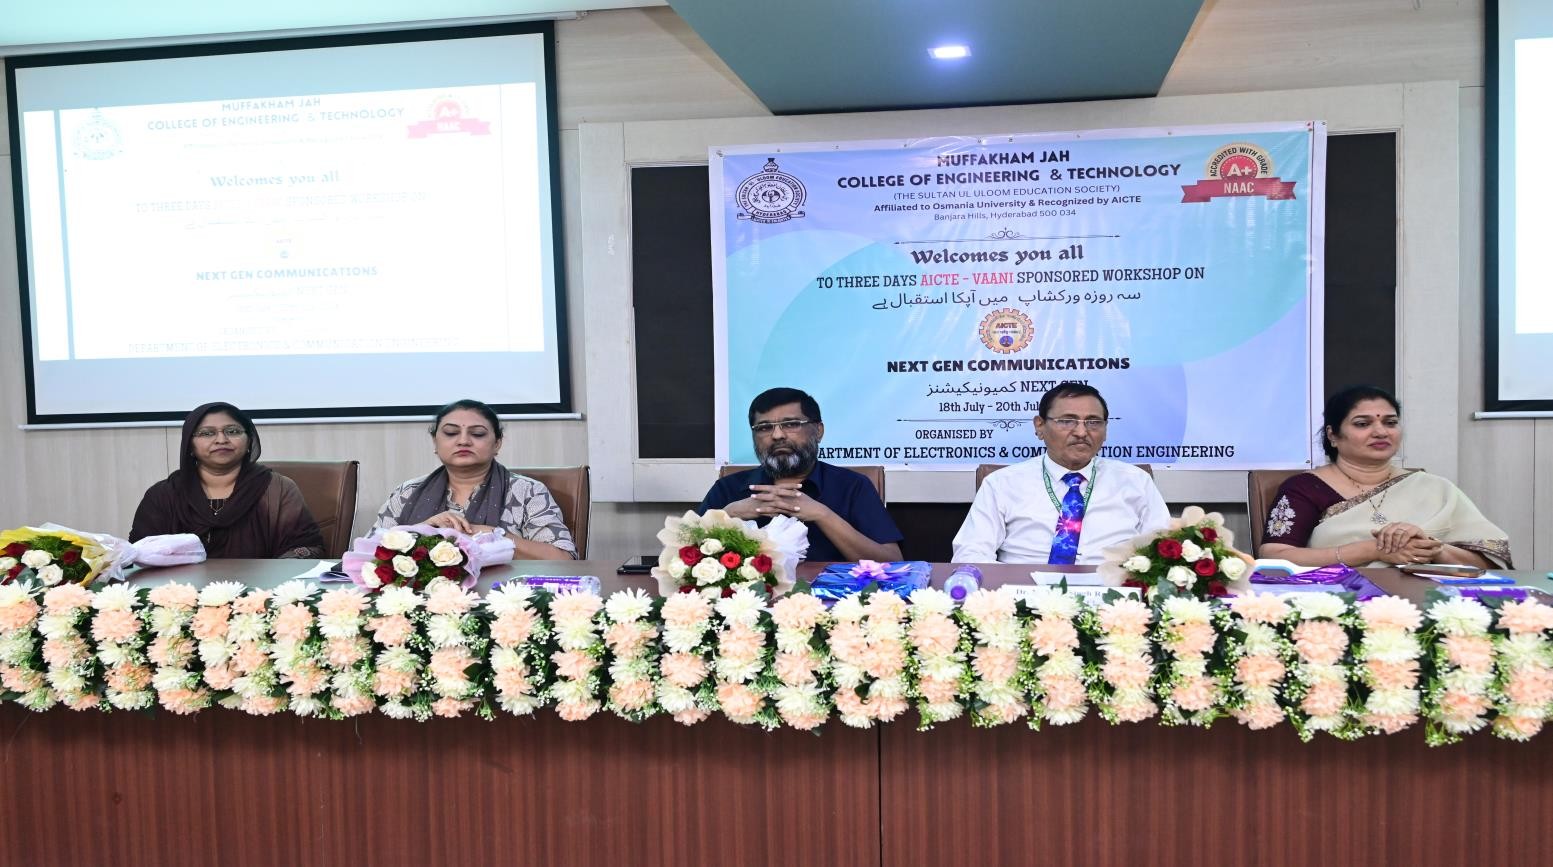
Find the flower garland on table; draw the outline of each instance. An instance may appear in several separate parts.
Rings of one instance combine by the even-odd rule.
[[[43,597],[43,612],[38,621],[38,632],[44,639],[41,653],[46,664],[45,675],[48,684],[61,702],[72,709],[83,710],[101,706],[101,669],[87,640],[93,594],[77,584],[61,584],[46,591]]]
[[[717,706],[716,685],[711,677],[713,650],[711,638],[713,608],[709,598],[699,593],[676,593],[665,598],[661,607],[663,652],[659,658],[658,704],[682,725],[693,725],[705,719]]]
[[[1233,612],[1232,635],[1239,633],[1239,641],[1231,647],[1227,659],[1231,666],[1230,712],[1240,722],[1254,730],[1269,728],[1284,720],[1285,713],[1279,699],[1285,677],[1295,656],[1294,644],[1278,629],[1291,614],[1291,608],[1278,595],[1253,593],[1228,600],[1229,608]]]
[[[1183,595],[1172,595],[1162,602],[1157,632],[1159,645],[1166,657],[1157,677],[1156,689],[1161,701],[1161,720],[1168,725],[1192,725],[1206,727],[1223,714],[1221,705],[1225,694],[1213,667],[1221,631],[1227,631],[1232,621],[1224,608],[1216,608],[1203,600]]]
[[[292,713],[304,717],[338,718],[343,715],[320,695],[326,693],[330,677],[324,653],[325,643],[317,627],[317,621],[310,603],[319,588],[305,581],[292,580],[276,588],[269,598],[271,642],[268,650],[276,681],[285,692],[288,706]]]
[[[1308,743],[1319,730],[1350,741],[1364,734],[1357,706],[1350,705],[1349,690],[1358,677],[1350,656],[1351,634],[1358,635],[1361,622],[1348,594],[1296,593],[1286,597],[1293,611],[1291,618],[1295,658],[1285,685],[1285,713],[1300,738]]]
[[[1423,696],[1427,740],[1431,746],[1457,742],[1462,736],[1486,727],[1491,703],[1489,692],[1494,680],[1494,646],[1488,632],[1494,614],[1478,600],[1457,597],[1436,599],[1424,613],[1430,623],[1429,660],[1436,672]]]
[[[833,705],[830,689],[831,658],[827,636],[834,621],[818,598],[808,594],[790,594],[777,601],[771,608],[771,619],[775,629],[775,649],[770,674],[777,682],[771,693],[781,719],[795,729],[806,731],[815,729],[828,720]]]
[[[370,601],[367,595],[356,587],[329,589],[318,600],[316,626],[320,643],[317,664],[328,676],[327,695],[319,700],[326,701],[329,715],[338,718],[357,716],[371,711],[377,704],[374,698],[376,682],[372,643],[364,633]],[[382,712],[391,717],[424,720],[430,715],[430,700],[416,695],[417,701],[385,704]],[[418,671],[423,660],[407,648],[402,649],[411,656]]]
[[[91,621],[91,634],[96,646],[97,659],[105,666],[105,698],[113,707],[126,710],[148,709],[156,700],[156,692],[151,688],[153,674],[145,649],[146,640],[141,621],[134,611],[142,602],[142,592],[120,584],[104,588],[93,595],[92,605],[96,612]]]
[[[1021,684],[1028,679],[1027,631],[1019,619],[1015,597],[1005,588],[995,590],[979,589],[967,596],[957,614],[962,624],[972,636],[973,647],[970,653],[970,682],[963,691],[972,697],[972,723],[979,726],[990,726],[1010,723],[1030,712]]]
[[[1499,737],[1524,741],[1541,731],[1553,701],[1553,644],[1549,641],[1548,632],[1553,629],[1553,608],[1529,600],[1504,604],[1499,608],[1494,630],[1494,640],[1497,650],[1497,668],[1494,731]]]
[[[1361,663],[1359,671],[1361,682],[1370,689],[1359,720],[1366,726],[1381,733],[1394,734],[1417,722],[1421,707],[1419,658],[1424,654],[1416,632],[1422,622],[1422,614],[1414,604],[1400,597],[1382,596],[1359,603],[1359,614],[1362,624],[1362,639],[1356,653]]]
[[[946,592],[931,588],[922,588],[910,592],[910,624],[907,630],[908,652],[907,677],[914,686],[910,694],[916,699],[920,730],[927,730],[935,724],[962,716],[965,708],[959,699],[960,685],[969,670],[966,664],[972,649],[970,638],[961,631],[954,618],[955,602]]]
[[[227,637],[231,645],[231,667],[236,676],[233,682],[233,692],[240,700],[242,709],[250,713],[265,715],[279,712],[289,707],[289,695],[276,670],[271,654],[271,612],[269,605],[272,594],[269,590],[249,590],[232,601],[232,613],[228,625]]]
[[[147,650],[147,659],[153,664],[152,681],[160,706],[174,714],[187,715],[208,708],[214,699],[210,690],[203,685],[201,672],[192,666],[198,659],[191,627],[200,592],[191,585],[174,582],[152,588],[147,594],[147,606],[143,618],[152,637]]]
[[[772,659],[766,640],[769,630],[769,616],[763,612],[763,599],[744,586],[713,604],[724,626],[717,634],[717,654],[713,666],[718,704],[727,718],[738,724],[757,724],[769,730],[779,725],[779,715],[764,697],[775,688],[774,678],[766,674]]]
[[[480,599],[455,581],[445,578],[436,578],[426,588],[424,641],[430,652],[427,664],[431,690],[436,697],[430,706],[434,714],[450,719],[477,708],[481,716],[489,719],[493,713],[485,699],[485,677],[479,671],[472,678],[469,671],[487,658],[489,638],[481,633],[480,620],[473,612]],[[412,645],[422,638],[422,633],[413,633],[409,641]]]
[[[539,595],[524,582],[509,582],[491,591],[484,601],[491,616],[490,627],[491,646],[490,664],[497,705],[505,712],[521,716],[531,715],[543,703],[543,688],[548,660],[545,647],[551,636],[549,626],[533,605]]]
[[[42,712],[57,703],[57,698],[47,683],[35,627],[42,609],[37,600],[39,588],[31,582],[0,583],[0,697],[12,700],[31,710]]]
[[[613,593],[604,604],[604,642],[611,656],[608,672],[610,680],[607,705],[610,711],[633,722],[640,722],[662,710],[656,703],[659,648],[655,641],[659,634],[651,616],[662,603],[636,588]]]
[[[1028,632],[1029,659],[1024,666],[1033,673],[1025,679],[1026,690],[1032,698],[1029,726],[1037,730],[1041,724],[1070,725],[1082,720],[1088,714],[1088,696],[1084,681],[1084,662],[1079,653],[1081,642],[1076,621],[1087,606],[1081,598],[1057,587],[1040,587],[1024,602],[1034,614]]]
[[[905,622],[908,607],[906,601],[892,591],[846,596],[830,609],[834,623],[831,629],[832,676],[837,687],[832,700],[843,724],[858,728],[870,728],[874,723],[893,720],[908,708],[907,697],[911,690],[907,677]]]
[[[1104,602],[1097,608],[1087,610],[1078,618],[1082,632],[1090,637],[1099,651],[1099,659],[1085,664],[1091,699],[1107,722],[1138,722],[1155,715],[1159,709],[1148,688],[1154,673],[1152,645],[1148,635],[1153,617],[1151,609],[1140,600],[1130,597],[1123,597]]]
[[[599,596],[590,592],[567,592],[553,596],[548,606],[558,648],[552,655],[556,679],[550,691],[556,702],[556,712],[563,720],[576,721],[587,719],[601,708],[599,696],[603,684],[598,672],[604,651],[598,614],[604,605]]]

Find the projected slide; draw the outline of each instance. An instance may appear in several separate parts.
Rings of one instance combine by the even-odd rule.
[[[56,113],[28,113],[26,135],[55,139],[63,183],[34,178],[33,199],[58,188],[68,243],[93,250],[94,256],[39,264],[40,331],[68,336],[42,345],[42,360],[322,353],[538,351],[543,348],[533,84],[266,98],[69,110]],[[482,328],[470,330],[462,317],[417,315],[430,295],[457,294],[463,305],[480,312]],[[155,306],[124,287],[130,277],[158,287]]]
[[[18,225],[30,423],[111,422],[177,418],[190,407],[218,398],[270,417],[420,416],[454,398],[473,395],[509,413],[568,412],[559,229],[552,25],[505,25],[7,58],[15,89],[8,107],[17,145],[12,155],[22,207]]]
[[[1553,333],[1553,246],[1546,241],[1553,237],[1553,213],[1549,209],[1553,199],[1553,173],[1548,172],[1547,153],[1553,141],[1553,47],[1553,38],[1515,40],[1516,87],[1515,142],[1517,188],[1515,192],[1517,232],[1522,238],[1539,240],[1518,245],[1515,254],[1515,331],[1522,334]]]

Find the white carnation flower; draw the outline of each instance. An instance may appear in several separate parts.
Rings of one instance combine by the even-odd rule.
[[[1079,597],[1054,586],[1038,586],[1026,599],[1028,605],[1040,615],[1070,620],[1077,616],[1083,605]]]
[[[233,648],[229,642],[224,639],[217,638],[201,641],[198,646],[198,654],[202,662],[209,666],[220,665],[231,657]]]
[[[592,692],[586,680],[566,680],[562,679],[552,686],[552,694],[556,701],[562,703],[582,703],[592,699]]]
[[[297,715],[307,717],[319,716],[325,709],[323,702],[314,696],[298,696],[291,699],[291,711]]]
[[[139,710],[150,706],[154,698],[154,694],[146,690],[138,690],[131,692],[110,692],[108,696],[109,703],[118,709],[127,710]]]
[[[978,641],[996,648],[1010,650],[1017,649],[1026,632],[1017,619],[998,619],[976,631]]]
[[[1184,540],[1181,544],[1182,551],[1181,555],[1182,559],[1189,563],[1193,563],[1202,558],[1203,554],[1203,549],[1191,540]]]
[[[397,574],[403,577],[413,577],[419,572],[419,566],[414,559],[406,555],[401,554],[393,557],[391,562],[394,570]]]
[[[954,610],[954,601],[949,595],[941,590],[929,587],[924,587],[911,592],[909,599],[914,609],[914,613],[932,615],[948,615]]]
[[[358,614],[347,612],[340,612],[334,614],[322,616],[317,620],[320,634],[328,638],[353,638],[360,632],[361,619]]]
[[[1413,634],[1396,629],[1384,629],[1370,632],[1365,635],[1358,654],[1361,659],[1385,662],[1403,662],[1417,658],[1421,652],[1421,647]]]
[[[717,675],[724,681],[741,683],[747,682],[759,675],[763,668],[763,662],[758,658],[742,663],[736,663],[725,658],[719,658],[716,662],[714,667]]]
[[[1294,608],[1302,619],[1335,619],[1341,617],[1348,609],[1347,603],[1340,597],[1335,594],[1323,593],[1297,593],[1285,596],[1285,601]]]
[[[104,665],[109,666],[119,665],[130,660],[131,652],[125,644],[100,644],[97,657]]]
[[[1416,713],[1419,708],[1419,693],[1415,690],[1377,690],[1371,693],[1365,703],[1365,708],[1370,712],[1382,715],[1399,715]]]
[[[858,595],[854,594],[843,598],[835,603],[831,610],[831,614],[838,622],[852,622],[862,619],[866,612],[863,603]]]
[[[514,648],[502,647],[496,647],[491,651],[490,660],[493,670],[500,671],[514,669],[524,665],[523,657],[520,651]]]
[[[66,668],[51,668],[47,674],[47,680],[54,689],[62,693],[77,693],[84,689],[86,682],[84,677],[72,669]]]
[[[294,579],[279,585],[272,593],[272,603],[277,607],[306,601],[318,593],[320,588],[306,580]]]
[[[613,593],[604,606],[607,615],[612,621],[624,623],[639,621],[650,613],[653,599],[639,588]]]
[[[778,627],[775,632],[775,641],[777,650],[781,652],[796,653],[804,651],[809,645],[811,635],[810,631],[783,627]]]
[[[462,618],[456,615],[434,615],[428,618],[426,626],[428,638],[435,647],[442,648],[463,645],[467,643],[467,638],[462,629]]]
[[[865,633],[870,640],[895,640],[903,638],[905,634],[905,626],[902,622],[891,619],[869,619],[865,628]]]
[[[1493,671],[1483,672],[1469,672],[1458,668],[1445,674],[1442,679],[1442,684],[1446,689],[1475,694],[1485,692],[1492,683],[1494,676]]]
[[[984,681],[977,681],[973,690],[974,694],[988,704],[999,705],[1008,705],[1018,703],[1021,697],[1021,691],[1010,682],[992,683]]]
[[[419,668],[420,660],[416,654],[405,646],[398,646],[384,651],[379,654],[377,662],[380,668],[402,673],[413,673]]]
[[[35,569],[40,569],[53,561],[53,556],[48,552],[37,548],[33,548],[23,553],[20,558],[23,565]]]
[[[416,591],[411,588],[400,585],[386,587],[377,596],[375,602],[375,609],[380,615],[391,616],[407,614],[419,608],[423,604],[423,599]]]
[[[862,683],[865,678],[865,672],[859,667],[851,663],[837,661],[833,667],[833,676],[839,689],[853,689]]]
[[[455,566],[461,563],[463,559],[463,552],[452,542],[444,540],[431,548],[428,555],[433,564],[439,567]]]
[[[222,581],[205,585],[199,592],[198,603],[202,606],[216,606],[230,604],[243,594],[247,589],[244,584],[233,581]]]
[[[136,602],[136,591],[126,584],[113,584],[103,588],[95,594],[92,603],[93,607],[100,611],[121,610],[129,610]]]
[[[693,708],[696,703],[694,694],[687,689],[663,682],[658,686],[657,697],[659,705],[668,713],[676,713]]]
[[[1278,637],[1276,632],[1270,625],[1262,623],[1243,623],[1242,627],[1245,633],[1244,650],[1247,655],[1276,655],[1278,651]]]
[[[519,580],[505,583],[487,594],[485,598],[485,604],[497,616],[521,610],[527,606],[533,594],[533,588]]]
[[[402,530],[389,530],[384,532],[379,542],[382,547],[401,553],[406,553],[414,547],[416,537],[412,533]]]
[[[1069,649],[1068,651],[1060,651],[1047,659],[1046,663],[1039,668],[1039,677],[1077,677],[1083,672],[1083,661]]]
[[[1244,561],[1238,558],[1231,557],[1227,557],[1220,560],[1218,565],[1221,572],[1230,580],[1236,580],[1246,573],[1248,567]]]
[[[1070,725],[1081,721],[1087,714],[1087,705],[1081,704],[1076,707],[1059,711],[1052,711],[1048,710],[1045,716],[1047,722],[1053,725]]]
[[[1141,555],[1135,555],[1122,562],[1122,568],[1127,571],[1135,573],[1144,573],[1150,570],[1152,564],[1148,557]]]
[[[1191,588],[1197,581],[1198,577],[1192,570],[1184,566],[1171,566],[1166,575],[1166,580],[1183,590]]]
[[[1181,623],[1196,622],[1210,622],[1212,609],[1209,603],[1203,600],[1180,596],[1175,596],[1167,600],[1163,606],[1163,612],[1168,618]]]
[[[33,652],[35,645],[30,632],[15,631],[5,634],[0,639],[0,664],[16,666],[21,666]]]
[[[415,716],[413,709],[404,703],[397,701],[389,701],[381,705],[379,709],[382,714],[392,719],[401,720],[411,719]]]
[[[63,570],[57,565],[53,564],[49,564],[37,570],[37,576],[42,583],[47,586],[54,586],[59,584],[63,579]]]
[[[1496,642],[1502,665],[1511,670],[1518,670],[1533,665],[1547,665],[1547,657],[1548,643],[1539,636],[1532,634],[1520,634],[1503,638]]]
[[[905,683],[900,676],[876,679],[869,689],[869,698],[897,698],[905,695]]]
[[[587,620],[556,625],[555,635],[558,644],[565,650],[585,650],[594,645],[598,638],[591,620]]]
[[[707,585],[715,584],[723,579],[726,575],[727,570],[714,558],[704,558],[693,567],[690,574],[697,579],[698,584]]]
[[[663,635],[664,646],[671,652],[691,652],[700,644],[705,628],[698,626],[692,627],[670,626],[665,628]]]
[[[167,691],[177,689],[191,689],[196,686],[197,678],[187,670],[175,668],[164,668],[155,671],[152,681],[153,688],[159,691]]]
[[[722,542],[715,538],[707,538],[700,544],[699,549],[702,553],[709,556],[718,554],[724,550],[724,546]]]
[[[62,614],[42,614],[37,621],[38,632],[46,639],[58,639],[64,637],[73,631],[76,617],[74,613]]]
[[[1173,667],[1176,673],[1184,677],[1201,677],[1207,675],[1207,663],[1205,657],[1199,656],[1179,659]]]
[[[919,669],[921,676],[925,679],[941,681],[957,681],[964,671],[964,665],[951,655],[946,655],[928,659],[921,660]]]
[[[1477,600],[1458,597],[1435,602],[1426,613],[1439,627],[1441,631],[1449,635],[1468,636],[1479,636],[1485,634],[1492,619],[1492,613]]]
[[[817,704],[820,696],[819,685],[813,682],[794,686],[783,686],[776,691],[776,705],[779,711],[788,714],[803,714],[812,711]]]
[[[1130,635],[1106,635],[1100,639],[1099,644],[1108,654],[1124,656],[1139,656],[1147,653],[1149,646],[1147,636]]]

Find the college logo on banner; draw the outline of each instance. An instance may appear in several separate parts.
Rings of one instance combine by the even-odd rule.
[[[799,179],[782,171],[774,158],[768,158],[764,167],[758,172],[745,179],[738,187],[735,193],[735,200],[740,210],[736,217],[741,220],[747,219],[760,223],[782,223],[791,219],[804,217],[805,213],[800,210],[807,197],[807,190]]]

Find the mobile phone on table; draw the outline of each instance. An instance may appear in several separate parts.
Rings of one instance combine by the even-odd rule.
[[[649,574],[654,567],[658,565],[658,555],[639,555],[624,562],[617,570],[617,574]]]
[[[1404,564],[1398,567],[1402,572],[1413,575],[1432,577],[1436,576],[1450,578],[1475,578],[1484,574],[1485,570],[1477,566],[1449,564],[1438,564],[1427,563],[1423,564]]]

